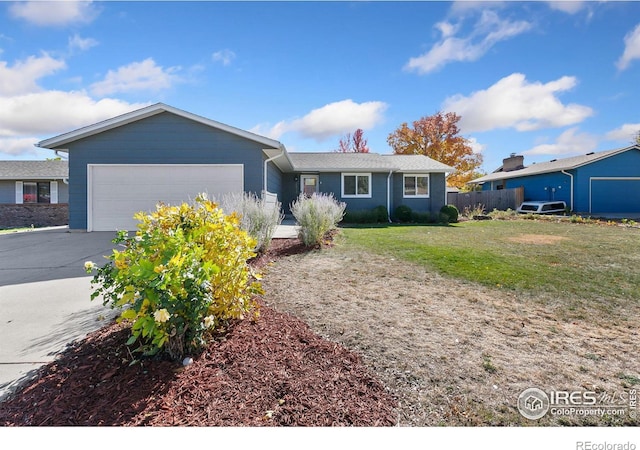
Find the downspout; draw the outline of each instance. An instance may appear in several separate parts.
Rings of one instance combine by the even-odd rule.
[[[570,177],[571,181],[570,188],[570,209],[572,213],[574,210],[574,180],[573,175],[569,173],[564,170],[560,172]]]
[[[393,170],[390,170],[389,174],[387,178],[387,204],[388,220],[390,224],[392,222],[391,218],[390,205],[391,207],[390,200],[390,183],[391,177],[393,173]]]
[[[264,193],[268,193],[267,187],[268,163],[284,155],[285,151],[284,147],[281,147],[281,152],[275,156],[267,159],[264,162],[264,174],[263,189]]]

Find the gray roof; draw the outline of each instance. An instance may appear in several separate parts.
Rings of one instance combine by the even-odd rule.
[[[68,162],[64,160],[36,161],[34,160],[28,160],[24,161],[0,161],[0,179],[9,180],[27,180],[50,179],[62,179],[68,177]]]
[[[288,154],[295,171],[335,172],[340,171],[359,171],[382,172],[394,171],[409,172],[454,172],[453,168],[422,155],[384,155],[373,153],[352,153],[330,152],[315,153],[311,152],[289,152]]]
[[[537,163],[533,164],[522,169],[505,172],[503,171],[497,171],[471,181],[469,183],[475,184],[499,180],[515,178],[540,174],[570,170],[632,149],[640,150],[640,146],[634,145],[629,147],[599,152],[593,152],[586,154],[565,158],[552,160],[547,162]]]

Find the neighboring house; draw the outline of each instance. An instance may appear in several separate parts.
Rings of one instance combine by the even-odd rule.
[[[348,209],[367,209],[383,205],[390,211],[403,203],[418,211],[437,213],[445,203],[445,176],[452,168],[423,156],[326,153],[289,153],[282,143],[162,104],[157,104],[42,141],[37,146],[68,153],[69,167],[69,229],[93,231],[112,231],[118,229],[135,229],[134,212],[154,210],[157,202],[176,203],[193,199],[200,191],[215,196],[230,192],[274,193],[287,211],[290,203],[302,192],[331,192],[338,200],[346,202]]]
[[[68,165],[66,160],[50,160],[48,161],[0,161],[0,228],[35,226],[66,225],[68,220]]]
[[[640,215],[640,145],[633,145],[624,148],[600,152],[593,152],[582,155],[533,164],[525,167],[523,156],[514,154],[503,160],[503,166],[492,173],[471,181],[472,184],[481,185],[483,190],[491,190],[524,187],[524,201],[564,201],[572,212],[605,216],[610,215]]]

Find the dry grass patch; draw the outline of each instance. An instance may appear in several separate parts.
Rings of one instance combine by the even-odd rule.
[[[550,245],[562,241],[569,239],[563,236],[551,235],[529,234],[524,234],[517,236],[507,238],[509,241],[519,243],[525,244],[544,245]]]
[[[609,393],[622,391],[630,380],[620,374],[640,374],[637,321],[593,316],[583,320],[565,321],[561,318],[565,300],[539,302],[521,294],[448,278],[426,271],[423,266],[361,250],[335,248],[283,258],[270,267],[264,280],[266,304],[301,317],[318,333],[357,352],[399,400],[399,425],[422,426],[496,425],[623,424],[615,419],[544,418],[538,421],[530,421],[521,417],[516,408],[518,395],[526,388],[537,387],[544,389],[590,389]],[[635,306],[626,312],[631,319],[638,316],[639,310]]]

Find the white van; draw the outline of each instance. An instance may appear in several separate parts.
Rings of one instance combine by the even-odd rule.
[[[564,214],[566,211],[566,203],[563,201],[525,201],[517,208],[517,212],[522,213],[545,214]]]

